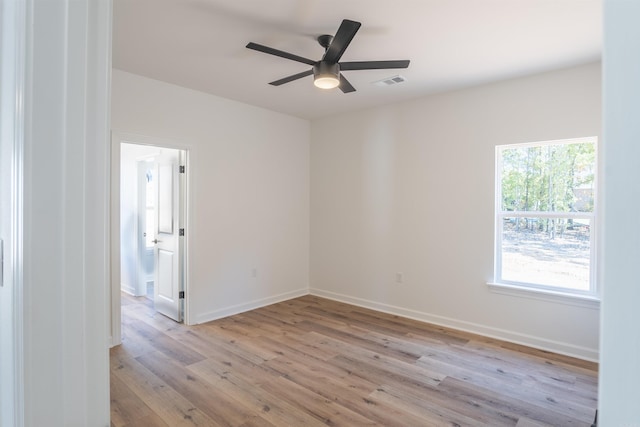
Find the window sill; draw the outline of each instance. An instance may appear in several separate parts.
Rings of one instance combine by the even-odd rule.
[[[539,300],[575,306],[593,309],[599,309],[600,305],[600,299],[595,296],[574,294],[541,289],[527,288],[507,284],[493,283],[487,283],[490,290],[495,293],[512,296]]]

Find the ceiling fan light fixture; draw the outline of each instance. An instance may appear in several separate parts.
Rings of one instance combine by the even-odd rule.
[[[340,83],[339,74],[340,70],[338,64],[329,64],[324,62],[320,62],[313,66],[314,80],[314,85],[319,88],[324,89],[332,89],[338,87]]]
[[[335,88],[339,86],[339,79],[334,76],[319,76],[315,78],[314,83],[315,86],[321,89],[331,89]]]

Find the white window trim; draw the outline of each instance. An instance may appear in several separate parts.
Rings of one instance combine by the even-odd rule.
[[[525,297],[593,308],[598,308],[600,299],[597,284],[596,237],[598,233],[596,216],[598,200],[598,145],[597,136],[588,137],[495,146],[495,209],[494,220],[494,280],[487,283],[492,292],[514,296]],[[501,150],[505,148],[521,148],[546,145],[560,144],[583,143],[585,142],[594,143],[596,151],[596,159],[594,167],[594,206],[592,212],[551,212],[529,211],[502,211],[501,164]],[[549,286],[545,285],[506,281],[501,278],[502,264],[501,257],[503,217],[569,218],[590,219],[590,265],[589,290],[577,290],[569,288]]]
[[[488,282],[487,285],[492,293],[544,301],[558,303],[586,308],[597,309],[600,307],[600,297],[597,295],[593,295],[570,293],[547,289],[528,287],[499,283]]]

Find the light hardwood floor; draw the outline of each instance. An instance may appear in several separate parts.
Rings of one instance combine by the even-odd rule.
[[[204,324],[190,327],[178,324],[154,312],[148,299],[123,296],[123,344],[111,350],[111,426],[358,426],[363,425],[406,426],[590,426],[597,406],[597,368],[596,364],[381,313],[312,296],[306,296]]]

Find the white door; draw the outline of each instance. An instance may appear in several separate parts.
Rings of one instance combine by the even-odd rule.
[[[177,321],[182,321],[182,302],[179,295],[182,290],[182,250],[180,231],[182,221],[181,203],[184,174],[180,172],[181,151],[172,149],[163,149],[157,159],[157,181],[156,230],[154,242],[154,296],[155,310]]]

